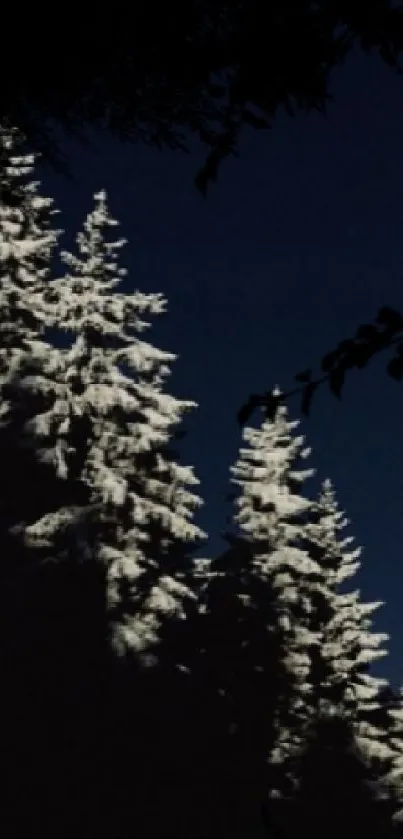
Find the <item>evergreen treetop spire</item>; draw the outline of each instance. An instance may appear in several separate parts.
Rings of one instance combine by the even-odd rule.
[[[57,243],[60,232],[52,227],[54,212],[52,199],[40,195],[37,181],[30,180],[35,160],[33,155],[21,154],[24,149],[24,136],[16,129],[0,125],[0,354],[0,383],[12,380],[25,353],[31,355],[45,328],[45,318],[40,297],[49,279],[53,251]]]

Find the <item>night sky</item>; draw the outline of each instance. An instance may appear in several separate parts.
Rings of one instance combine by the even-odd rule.
[[[326,114],[279,115],[271,132],[244,131],[239,158],[229,158],[204,201],[192,182],[206,152],[193,141],[190,155],[122,144],[108,136],[91,134],[90,148],[68,141],[63,144],[74,180],[67,180],[44,166],[39,169],[44,191],[54,198],[62,216],[66,247],[92,205],[92,193],[106,187],[113,216],[121,222],[121,233],[129,240],[121,259],[129,271],[126,287],[164,293],[168,299],[168,314],[157,317],[147,336],[156,346],[179,354],[170,382],[170,391],[181,398],[197,400],[200,407],[186,418],[187,437],[182,444],[182,461],[194,464],[206,504],[197,522],[212,536],[202,555],[215,555],[224,545],[220,537],[232,508],[227,501],[229,465],[234,462],[241,439],[235,416],[250,392],[263,392],[277,384],[284,390],[292,386],[295,372],[318,363],[325,353],[354,333],[359,323],[373,320],[381,304],[403,309],[403,80],[374,58],[354,54],[334,75],[331,91],[335,97]],[[318,390],[310,418],[302,420],[300,429],[313,451],[308,465],[317,468],[317,479],[305,483],[306,491],[315,492],[320,479],[332,478],[340,504],[352,522],[350,533],[364,549],[359,584],[364,599],[386,601],[375,617],[375,630],[390,632],[390,655],[374,669],[397,686],[402,679],[403,479],[403,386],[386,377],[386,355],[348,377],[341,403],[326,389]],[[299,418],[299,401],[290,402],[290,418]]]

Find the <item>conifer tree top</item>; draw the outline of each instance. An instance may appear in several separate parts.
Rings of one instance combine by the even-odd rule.
[[[304,437],[293,435],[294,430],[299,426],[299,420],[289,421],[286,405],[280,405],[273,420],[265,418],[259,428],[244,428],[242,437],[248,445],[240,448],[238,460],[235,465],[231,467],[232,481],[240,487],[241,492],[235,503],[238,508],[235,520],[246,533],[250,533],[252,538],[267,538],[269,533],[273,534],[275,522],[281,518],[283,532],[290,535],[297,532],[292,520],[310,507],[310,502],[302,497],[299,492],[302,482],[315,472],[311,469],[298,469],[295,465],[299,458],[304,459],[310,455],[310,449],[304,446]]]

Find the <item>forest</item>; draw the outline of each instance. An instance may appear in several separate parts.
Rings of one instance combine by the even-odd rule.
[[[167,303],[162,293],[123,292],[124,245],[105,190],[89,197],[88,212],[71,253],[60,248],[59,213],[36,179],[36,160],[19,129],[2,126],[0,134],[0,318],[1,461],[7,489],[1,496],[2,583],[1,638],[2,693],[1,754],[2,799],[0,829],[2,836],[277,837],[399,837],[403,812],[403,697],[371,672],[371,665],[387,653],[387,636],[373,627],[372,615],[383,604],[363,602],[353,580],[362,562],[331,479],[323,475],[317,496],[305,488],[313,474],[310,450],[275,387],[276,412],[259,411],[254,425],[245,425],[237,458],[230,471],[233,511],[226,549],[220,556],[204,556],[206,535],[196,523],[202,500],[194,469],[180,461],[181,426],[185,415],[198,407],[169,393],[168,378],[176,356],[150,342],[145,335],[155,315],[163,314]]]
[[[0,743],[0,836],[167,839],[340,839],[403,839],[403,692],[374,672],[388,652],[389,636],[376,626],[385,603],[363,599],[358,582],[365,554],[357,544],[332,477],[315,470],[315,455],[292,413],[294,395],[301,396],[301,413],[308,415],[316,390],[325,383],[339,400],[351,369],[361,370],[379,353],[392,348],[386,373],[398,382],[403,378],[403,316],[384,300],[374,323],[365,323],[322,358],[318,375],[308,368],[295,375],[296,386],[284,391],[262,370],[268,391],[251,394],[239,412],[239,448],[228,474],[230,510],[224,550],[209,554],[207,534],[198,521],[205,499],[196,468],[181,461],[186,419],[203,407],[176,396],[168,380],[178,357],[151,336],[157,315],[170,318],[165,290],[138,289],[125,264],[125,244],[106,188],[90,194],[80,229],[71,232],[38,174],[43,160],[69,177],[69,161],[63,158],[60,132],[86,142],[87,126],[125,142],[185,153],[194,140],[204,149],[202,162],[192,175],[192,187],[206,203],[232,158],[238,156],[245,130],[270,135],[280,115],[327,113],[332,75],[354,49],[380,58],[393,74],[402,75],[403,7],[392,0],[173,0],[168,4],[139,0],[130,7],[78,16],[64,9],[51,16],[46,8],[11,9],[7,28],[14,51],[1,50],[0,133],[0,463],[4,479],[0,496]],[[320,491],[309,488],[316,474]]]

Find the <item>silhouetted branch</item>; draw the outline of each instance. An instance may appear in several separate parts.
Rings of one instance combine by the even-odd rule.
[[[95,18],[82,19],[78,27],[75,16],[65,11],[62,25],[50,16],[46,7],[26,8],[22,22],[19,7],[10,7],[7,23],[18,50],[18,72],[11,72],[7,50],[0,57],[0,120],[9,119],[26,134],[30,145],[41,151],[55,166],[64,166],[53,131],[54,125],[75,133],[88,126],[109,130],[122,140],[187,151],[189,134],[194,136],[207,147],[207,159],[196,177],[196,186],[205,195],[207,184],[216,178],[221,162],[234,152],[236,143],[227,131],[228,112],[236,113],[240,129],[245,125],[260,130],[269,128],[282,108],[292,115],[297,111],[326,110],[330,75],[354,45],[375,53],[398,74],[403,44],[403,12],[392,0],[317,0],[191,0],[171,0],[170,4],[140,0],[129,7],[121,6],[113,16],[100,8]]]
[[[247,422],[257,407],[264,407],[268,417],[273,418],[279,405],[295,395],[301,395],[300,411],[308,416],[314,394],[320,385],[327,381],[331,391],[337,398],[341,398],[347,372],[353,368],[360,369],[364,368],[372,357],[396,345],[396,353],[389,361],[386,368],[389,376],[398,381],[403,378],[403,316],[392,308],[384,306],[379,311],[374,324],[361,324],[353,338],[341,341],[336,349],[328,353],[322,358],[321,367],[324,375],[311,380],[312,370],[306,370],[296,375],[294,379],[302,385],[279,394],[267,393],[262,395],[252,394],[238,412],[238,423],[242,426]]]

